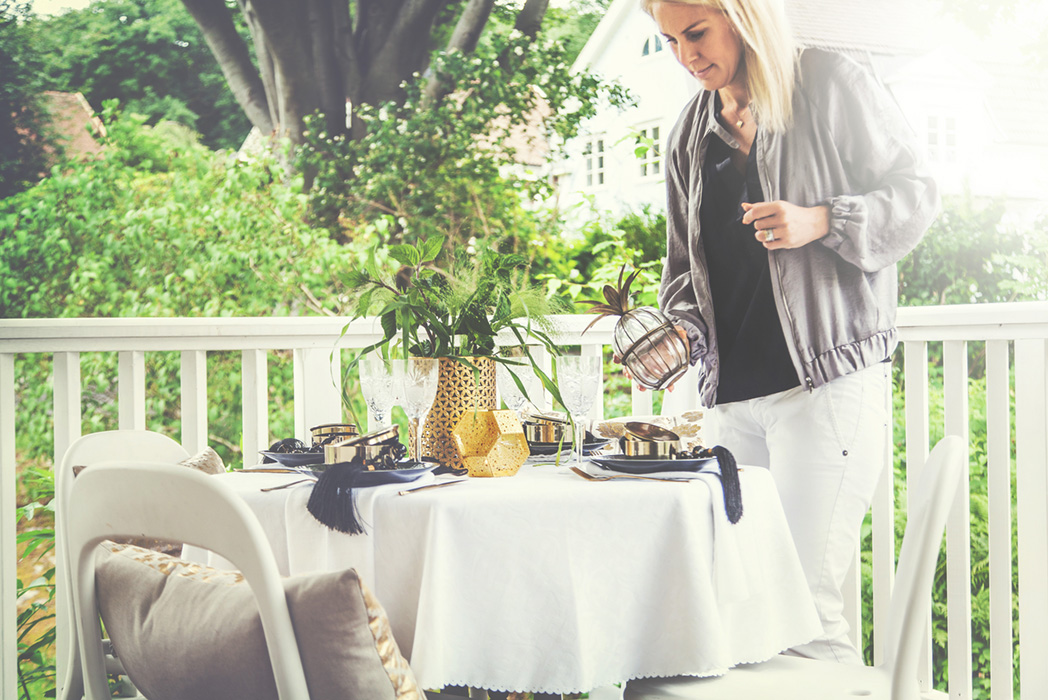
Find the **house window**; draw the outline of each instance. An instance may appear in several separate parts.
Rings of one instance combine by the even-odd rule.
[[[663,45],[661,39],[658,35],[652,35],[645,39],[642,50],[642,56],[647,56],[652,55],[663,50]]]
[[[640,163],[640,178],[656,177],[662,174],[660,130],[659,125],[640,129],[637,138],[637,156]]]
[[[605,148],[603,135],[590,137],[586,142],[583,153],[585,162],[586,187],[595,187],[605,184]]]
[[[957,125],[955,117],[942,115],[929,115],[927,125],[927,140],[929,156],[933,161],[944,163],[957,163]]]

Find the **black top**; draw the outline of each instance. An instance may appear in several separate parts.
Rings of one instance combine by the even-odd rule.
[[[709,143],[703,168],[703,194],[700,210],[701,236],[705,250],[719,347],[720,373],[717,395],[717,404],[744,400],[773,394],[799,385],[799,379],[791,361],[773,298],[767,249],[755,239],[755,226],[742,224],[742,202],[762,202],[763,198],[755,160],[756,147],[751,148],[744,177],[731,163],[732,148],[715,132]]]

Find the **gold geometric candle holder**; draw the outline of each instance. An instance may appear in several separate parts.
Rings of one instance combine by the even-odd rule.
[[[514,410],[485,410],[479,411],[467,410],[452,431],[459,457],[471,477],[513,476],[531,453],[520,420]]]

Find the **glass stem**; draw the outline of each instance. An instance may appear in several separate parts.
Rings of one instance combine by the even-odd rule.
[[[413,458],[418,462],[422,463],[422,436],[421,431],[422,427],[420,417],[416,417],[412,419],[414,427],[415,437],[415,448]]]
[[[576,454],[576,466],[581,469],[582,464],[582,460],[584,440],[584,429],[580,425],[582,418],[576,415],[577,416],[573,416],[574,428],[574,439]]]

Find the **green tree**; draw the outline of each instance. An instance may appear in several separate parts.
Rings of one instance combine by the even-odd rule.
[[[549,5],[548,0],[384,0],[314,0],[306,8],[279,0],[255,0],[238,4],[251,34],[251,49],[235,30],[234,9],[222,0],[182,0],[199,25],[241,107],[260,133],[286,135],[294,145],[303,143],[306,117],[318,113],[324,116],[323,132],[359,138],[365,125],[358,119],[347,120],[347,111],[405,101],[405,82],[425,75],[424,100],[415,106],[424,108],[443,99],[456,87],[438,70],[430,70],[434,51],[472,55],[492,17],[512,17],[513,26],[526,37],[536,38]],[[521,57],[507,54],[500,67],[510,71]]]
[[[1001,222],[1006,209],[1000,201],[981,206],[967,196],[945,198],[942,212],[913,252],[904,258],[899,267],[899,293],[901,306],[912,306],[1012,301],[1015,297],[1012,282],[1021,271],[1015,265],[1024,263],[1021,256],[1028,252],[1027,236],[1019,230]]]
[[[41,61],[37,42],[39,38],[29,3],[10,0],[0,0],[0,198],[13,194],[36,182],[47,169],[47,122],[45,109],[39,98],[41,83],[39,77]]]
[[[327,129],[321,118],[307,117],[306,144],[298,151],[301,170],[315,173],[312,194],[315,215],[345,238],[377,234],[396,240],[420,241],[434,234],[446,235],[453,244],[469,245],[470,240],[510,239],[508,245],[519,248],[532,238],[546,238],[543,228],[551,221],[538,204],[550,196],[550,183],[539,171],[550,139],[563,142],[576,134],[581,120],[595,113],[595,99],[578,99],[606,92],[614,103],[625,101],[624,93],[587,73],[571,74],[561,46],[551,41],[535,42],[519,31],[502,28],[481,41],[471,56],[457,51],[435,55],[430,69],[452,93],[449,99],[431,102],[426,94],[433,82],[423,77],[403,83],[404,101],[360,106],[353,115],[363,133],[357,140]],[[380,228],[365,225],[382,219]]]
[[[178,122],[202,134],[204,143],[213,148],[238,148],[252,127],[236,103],[198,28],[179,0],[107,0],[93,3],[86,8],[39,20],[45,82],[50,89],[81,92],[96,109],[106,100],[117,99],[125,111],[142,113],[152,125],[163,120]]]

